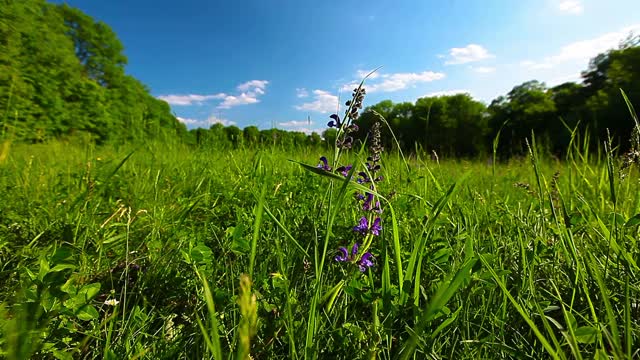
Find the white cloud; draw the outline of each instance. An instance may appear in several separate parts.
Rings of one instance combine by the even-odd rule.
[[[338,97],[326,91],[322,90],[313,90],[313,101],[294,106],[298,110],[314,111],[322,113],[335,112],[338,107]]]
[[[250,104],[259,102],[258,97],[265,94],[265,89],[269,82],[265,80],[252,80],[241,84],[236,87],[241,93],[238,95],[233,95],[222,93],[207,95],[190,94],[186,95],[166,95],[158,96],[158,98],[167,102],[171,105],[180,106],[200,105],[210,100],[224,100],[216,107],[220,109],[227,109],[234,106]]]
[[[235,121],[231,121],[227,119],[219,118],[213,115],[212,114],[206,121],[208,125],[221,124],[225,126],[237,125]]]
[[[294,120],[292,121],[282,122],[278,123],[278,125],[286,128],[297,128],[311,125],[314,123],[307,120],[308,121],[298,121]]]
[[[455,89],[451,90],[447,90],[432,92],[427,94],[421,97],[434,97],[447,96],[451,96],[461,94],[470,94],[471,96],[471,91],[466,89]]]
[[[381,74],[376,81],[370,81],[366,82],[364,87],[368,93],[381,92],[393,92],[405,89],[420,83],[425,83],[443,79],[446,74],[439,72],[426,71],[419,73],[403,73]],[[341,91],[351,91],[359,86],[359,82],[353,82],[342,86]]]
[[[296,88],[296,96],[299,98],[305,98],[309,96],[309,95],[308,91],[304,88]]]
[[[570,14],[575,15],[581,14],[583,12],[584,8],[580,0],[563,0],[558,3],[558,9],[563,12]]]
[[[227,95],[223,93],[218,93],[220,94],[204,95],[193,94],[181,95],[166,95],[158,96],[158,99],[163,100],[172,105],[180,106],[199,105],[209,100],[220,99],[224,98]]]
[[[200,120],[192,119],[188,118],[176,117],[178,121],[183,123],[186,125],[192,125],[197,124],[201,122]]]
[[[474,72],[484,74],[493,73],[497,70],[495,69],[497,68],[493,67],[480,66],[478,67],[470,66],[470,67]]]
[[[482,46],[477,44],[470,44],[465,47],[461,48],[451,48],[449,52],[449,60],[444,61],[446,65],[461,64],[478,61],[495,57],[494,55],[490,54],[488,50]]]
[[[322,128],[317,128],[299,127],[301,128],[290,129],[286,129],[290,131],[303,132],[309,135],[314,132],[321,135],[326,129]]]
[[[208,118],[203,120],[201,119],[197,119],[177,117],[177,120],[183,123],[191,128],[207,128],[214,124],[219,123],[225,126],[235,125],[235,122],[230,120],[217,118],[216,116],[211,116]]]
[[[599,54],[618,46],[621,40],[625,39],[629,33],[640,31],[640,24],[636,24],[617,31],[606,33],[595,38],[574,42],[563,46],[557,54],[545,58],[539,61],[526,60],[521,62],[520,65],[531,70],[550,69],[560,65],[569,63],[578,64],[585,68],[589,60]]]
[[[237,86],[237,89],[242,92],[254,91],[260,94],[263,94],[265,89],[269,82],[270,81],[262,80],[252,80],[241,84]]]
[[[340,89],[341,92],[347,92],[351,94],[355,88],[356,90],[360,84],[360,82],[351,81],[353,82],[343,85]],[[363,86],[366,90],[366,91],[370,93],[371,92],[370,88],[371,88],[370,82],[366,82]]]
[[[281,122],[277,124],[285,130],[292,131],[303,132],[309,134],[315,132],[320,134],[325,130],[321,128],[313,128],[314,122],[312,121],[304,120],[300,121],[294,120],[293,121]]]
[[[250,92],[242,93],[237,96],[228,95],[223,99],[225,100],[216,107],[219,109],[228,109],[235,106],[251,104],[260,102],[257,98],[257,94]]]
[[[216,107],[219,109],[228,109],[235,106],[251,104],[260,102],[258,97],[265,94],[265,89],[269,81],[263,80],[251,80],[237,86],[237,90],[242,92],[238,95],[227,95],[223,98],[223,102]]]

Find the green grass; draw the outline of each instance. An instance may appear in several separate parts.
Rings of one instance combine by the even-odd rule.
[[[11,145],[0,163],[0,357],[11,359],[42,358],[130,359],[225,358],[283,359],[302,358],[341,359],[368,358],[395,359],[603,358],[628,359],[640,356],[640,303],[639,252],[640,196],[637,168],[620,180],[616,158],[585,153],[576,140],[566,161],[554,161],[537,156],[493,165],[482,162],[445,160],[435,163],[419,157],[408,157],[406,164],[398,154],[383,152],[382,171],[385,178],[375,189],[384,198],[383,233],[370,243],[377,265],[361,274],[354,265],[333,262],[337,248],[357,241],[352,229],[361,215],[353,195],[363,188],[339,178],[318,175],[289,159],[315,166],[321,153],[311,150],[237,150],[195,149],[176,144],[150,144],[138,147],[91,147],[56,142],[39,145]],[[357,164],[365,157],[355,149],[341,158]],[[115,307],[104,304],[111,299],[120,301]]]

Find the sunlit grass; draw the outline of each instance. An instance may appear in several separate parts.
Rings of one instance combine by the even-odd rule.
[[[639,330],[638,235],[640,196],[635,168],[621,181],[616,158],[581,152],[577,144],[565,161],[553,161],[536,156],[488,166],[484,161],[429,160],[411,155],[406,162],[392,151],[384,153],[382,172],[386,180],[376,190],[387,199],[382,234],[371,246],[377,261],[370,272],[355,276],[334,261],[334,250],[353,239],[352,228],[359,218],[353,203],[354,186],[309,172],[289,159],[315,166],[322,154],[300,148],[296,151],[240,149],[228,152],[170,144],[151,144],[141,147],[92,147],[55,142],[41,145],[13,145],[0,166],[0,296],[0,357],[19,358],[56,356],[60,358],[226,358],[249,353],[255,358],[535,358],[630,358],[637,355]],[[252,294],[256,298],[257,323],[254,337],[251,331],[250,307]],[[343,160],[355,161],[357,150],[343,155]]]

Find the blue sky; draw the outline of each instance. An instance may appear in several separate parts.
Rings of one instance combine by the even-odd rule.
[[[154,95],[169,102],[174,112],[189,128],[207,127],[216,122],[240,126],[256,125],[261,128],[276,127],[289,130],[322,131],[330,114],[349,97],[354,82],[371,69],[382,66],[365,85],[368,92],[364,106],[387,99],[412,102],[426,95],[466,92],[486,103],[524,81],[537,79],[551,86],[567,81],[576,81],[590,58],[607,49],[614,47],[632,31],[640,33],[640,0],[489,0],[339,1],[247,0],[243,1],[167,0],[66,0],[69,4],[110,25],[122,40],[129,63],[126,71],[146,84]]]

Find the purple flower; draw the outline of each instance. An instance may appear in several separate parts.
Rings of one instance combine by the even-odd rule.
[[[382,227],[380,223],[381,221],[380,217],[377,217],[374,221],[369,230],[373,235],[377,236],[379,235],[381,230],[382,230]]]
[[[361,233],[362,235],[366,235],[368,233],[369,229],[368,222],[367,218],[363,216],[360,220],[358,225],[353,228],[353,231]]]
[[[332,120],[327,123],[328,128],[329,127],[333,127],[338,128],[341,126],[341,122],[339,116],[336,114],[332,114],[330,117]]]
[[[331,171],[331,167],[328,165],[328,161],[326,157],[325,156],[320,157],[321,164],[320,162],[317,166],[317,168],[327,171]]]
[[[358,262],[359,269],[361,272],[365,272],[368,268],[374,266],[373,257],[371,253],[367,252],[366,252]]]
[[[356,242],[352,247],[350,255],[346,247],[340,247],[338,250],[338,254],[333,259],[338,262],[354,262],[357,258],[358,250],[359,246]],[[370,267],[374,266],[374,256],[369,252],[365,252],[362,256],[356,263],[358,266],[360,271],[364,272]]]
[[[352,147],[353,141],[353,137],[349,136],[347,136],[343,138],[345,139],[339,140],[337,140],[336,143],[337,146],[343,149],[349,149]]]
[[[367,193],[366,198],[364,202],[362,207],[363,211],[371,211],[372,209],[373,194],[371,193]]]
[[[361,177],[357,179],[357,183],[361,184],[370,182],[370,180],[368,176],[365,172],[360,172],[357,174]]]
[[[366,193],[366,195],[358,194],[358,196],[356,196],[356,199],[363,201],[362,208],[363,211],[367,212],[372,211],[377,213],[380,214],[382,213],[382,209],[379,201],[375,201],[375,204],[374,201],[374,195],[371,193]]]
[[[345,247],[341,247],[338,249],[339,253],[334,258],[335,261],[340,262],[345,262],[349,260],[349,257],[347,249]]]
[[[350,170],[352,169],[352,165],[348,165],[346,166],[342,166],[335,170],[338,172],[342,175],[342,176],[347,177]]]
[[[383,209],[382,209],[379,201],[376,201],[376,203],[374,207],[373,206],[373,211],[379,214],[381,214],[383,211]]]
[[[380,165],[375,163],[371,164],[368,161],[366,164],[368,170],[373,173],[374,172],[376,172],[380,170]]]
[[[373,222],[370,227],[367,219],[364,215],[360,220],[358,225],[353,228],[353,231],[357,232],[364,236],[365,236],[369,233],[374,234],[372,235],[378,236],[382,230],[381,221],[380,217],[376,217],[376,218]]]
[[[351,254],[350,255],[346,247],[341,247],[338,249],[338,253],[334,258],[334,260],[338,262],[343,262],[352,261],[356,256],[357,255],[359,246],[358,243],[354,243],[351,250]]]

